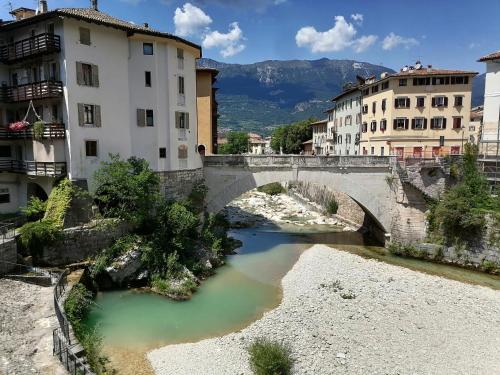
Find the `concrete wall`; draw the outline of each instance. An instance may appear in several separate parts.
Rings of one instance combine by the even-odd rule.
[[[498,135],[498,124],[500,113],[500,64],[498,60],[495,61],[488,61],[486,64],[486,76],[484,101],[483,124],[482,138],[481,141],[483,141],[481,152],[491,155],[496,155],[496,142]]]
[[[15,268],[7,263],[2,262],[17,263],[17,244],[15,238],[10,239],[4,242],[0,243],[0,275],[7,274]]]
[[[165,197],[170,200],[181,200],[187,198],[194,186],[198,183],[203,182],[203,171],[200,167],[199,169],[163,172],[159,172],[161,190]]]
[[[206,155],[213,154],[214,150],[213,144],[212,123],[213,100],[212,89],[212,80],[213,74],[211,71],[197,70],[197,96],[198,130],[198,145],[205,145]]]

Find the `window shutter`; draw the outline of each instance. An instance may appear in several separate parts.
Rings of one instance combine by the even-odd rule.
[[[409,125],[409,119],[405,119],[405,129],[408,129]]]
[[[140,127],[145,127],[146,123],[145,116],[145,109],[137,109],[137,125]]]
[[[423,128],[426,129],[427,129],[427,117],[426,119],[425,117],[424,122]]]
[[[444,97],[444,106],[447,107],[448,105],[448,97]]]
[[[393,122],[393,129],[395,129],[396,131],[397,127],[397,119],[394,119]]]
[[[76,62],[76,66],[77,82],[78,85],[84,85],[83,70],[82,63],[80,62]]]
[[[434,96],[432,99],[432,107],[435,107],[436,105],[436,100]]]
[[[445,118],[443,118],[443,122],[442,125],[443,123],[442,129],[446,129],[446,125],[447,119]]]
[[[78,120],[79,126],[84,126],[84,105],[82,103],[78,103]]]
[[[93,106],[94,110],[94,126],[96,127],[100,127],[102,126],[101,121],[101,106],[99,105],[95,105]]]
[[[175,126],[176,128],[180,128],[180,117],[181,113],[179,112],[175,112]]]
[[[398,103],[398,99],[395,99],[395,108],[399,108]]]
[[[433,129],[435,128],[435,119],[433,118],[431,119],[430,128]]]
[[[189,114],[187,111],[185,114],[185,128],[188,129],[189,129]]]
[[[410,98],[406,98],[406,107],[409,108],[410,106]]]
[[[414,129],[415,129],[415,124],[416,120],[414,118],[412,119],[411,128]]]
[[[93,87],[99,87],[99,79],[98,66],[96,65],[92,65],[92,81]]]

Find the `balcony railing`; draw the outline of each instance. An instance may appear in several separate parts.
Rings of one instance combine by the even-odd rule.
[[[33,57],[44,54],[58,52],[60,51],[60,36],[48,33],[45,33],[34,36],[0,47],[0,62],[10,64],[21,60],[25,58]]]
[[[20,102],[39,99],[62,97],[63,93],[63,85],[61,81],[45,80],[47,81],[43,81],[26,84],[15,86],[7,86],[1,87],[1,101],[9,103]]]
[[[8,129],[8,127],[0,127],[0,140],[23,139],[34,139],[34,133],[32,128],[27,129],[22,131],[13,131]],[[60,123],[53,123],[49,124],[46,124],[43,132],[42,139],[65,139],[66,135],[64,124]]]
[[[58,177],[66,175],[66,162],[39,162],[35,161],[13,160],[0,160],[0,172],[5,172],[25,174],[32,176],[37,176]]]

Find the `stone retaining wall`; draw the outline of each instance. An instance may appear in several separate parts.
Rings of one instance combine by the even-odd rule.
[[[187,198],[195,184],[203,181],[203,169],[198,169],[163,172],[159,172],[160,180],[160,184],[162,192],[167,199],[174,200],[181,200]]]
[[[41,256],[37,258],[37,262],[44,265],[51,266],[59,266],[84,261],[98,254],[100,251],[109,246],[117,239],[127,234],[130,230],[130,224],[122,222],[120,223],[112,223],[100,224],[94,227],[84,227],[68,228],[63,231],[63,239],[59,241],[54,245],[45,247]]]
[[[15,238],[12,238],[0,244],[0,275],[7,274],[15,268],[13,265],[7,264],[10,263],[17,263],[17,244]],[[2,263],[7,261],[8,263]]]

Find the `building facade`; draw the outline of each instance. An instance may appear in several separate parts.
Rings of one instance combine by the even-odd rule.
[[[361,115],[362,99],[361,92],[357,86],[353,87],[346,87],[342,93],[332,99],[334,107],[327,111],[328,115],[327,140],[333,144],[330,147],[330,153],[337,155],[358,155],[359,151],[360,135],[362,117]]]
[[[92,189],[92,177],[102,161],[108,160],[110,153],[126,158],[134,156],[146,159],[153,170],[160,172],[201,167],[201,161],[197,149],[197,106],[195,61],[202,54],[199,46],[170,34],[152,30],[147,24],[140,26],[116,19],[98,10],[96,0],[91,8],[66,8],[47,11],[45,1],[37,12],[24,8],[13,11],[15,21],[0,24],[0,39],[5,43],[0,48],[0,79],[2,83],[0,103],[0,125],[4,127],[0,132],[0,193],[0,212],[16,211],[33,195],[44,197],[49,194],[55,180],[65,175]]]
[[[328,119],[317,121],[310,124],[312,128],[313,133],[312,144],[312,150],[315,155],[325,155],[330,154],[330,146],[327,140],[327,129]]]
[[[472,79],[478,73],[465,71],[435,69],[430,66],[424,68],[418,61],[415,67],[404,67],[400,72],[392,74],[383,73],[379,79],[368,79],[362,87],[362,115],[360,153],[374,155],[397,155],[402,158],[407,157],[432,157],[451,154],[460,154],[465,143],[469,141],[471,133],[469,126],[471,102]]]
[[[214,86],[218,72],[218,70],[210,68],[197,68],[196,72],[197,90],[197,114],[198,122],[197,126],[198,136],[198,152],[202,155],[217,154],[217,138],[218,116],[218,104],[215,97],[217,89]]]

